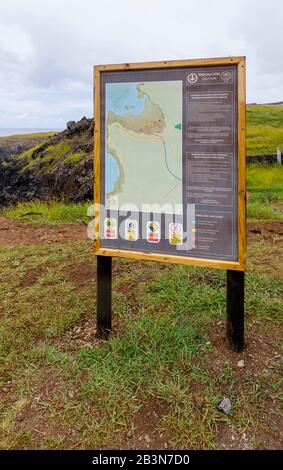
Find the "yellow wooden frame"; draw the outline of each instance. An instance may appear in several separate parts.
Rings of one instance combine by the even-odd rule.
[[[140,252],[141,251],[120,250],[101,247],[99,233],[100,215],[98,210],[95,214],[95,230],[94,255],[114,256],[152,261],[158,261],[183,264],[242,271],[246,269],[246,141],[246,72],[245,57],[240,57],[233,57],[206,59],[179,60],[170,61],[100,65],[94,67],[94,119],[95,123],[94,132],[94,197],[95,203],[99,205],[101,200],[100,189],[100,160],[101,144],[100,140],[101,124],[101,72],[110,71],[144,70],[153,69],[180,68],[209,66],[226,65],[237,65],[238,73],[238,262],[188,257],[183,256]]]

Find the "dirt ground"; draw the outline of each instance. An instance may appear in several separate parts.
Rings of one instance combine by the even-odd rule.
[[[74,242],[87,239],[86,225],[82,222],[78,222],[70,224],[55,225],[41,224],[30,224],[5,217],[0,217],[0,244],[5,245],[25,245],[51,243],[63,243]],[[282,244],[283,230],[283,220],[263,223],[250,223],[248,226],[248,239],[253,240],[257,239],[259,235],[268,240],[272,239],[274,243]]]
[[[225,358],[230,360],[234,369],[235,377],[239,378],[243,372],[242,368],[237,367],[238,360],[242,359],[255,381],[259,373],[267,369],[281,357],[277,350],[272,345],[271,336],[264,335],[255,327],[247,339],[247,348],[240,356],[228,351],[225,342],[225,326],[221,321],[211,336],[211,342],[213,346],[213,356],[209,356],[210,366],[216,370],[225,362]],[[80,222],[66,225],[34,225],[16,221],[8,218],[0,217],[0,244],[9,246],[54,243],[70,243],[82,240],[87,240],[86,225]],[[167,449],[170,438],[170,430],[164,434],[156,431],[157,424],[166,412],[166,405],[161,402],[147,402],[136,415],[134,426],[135,431],[129,430],[121,439],[121,448],[128,449]],[[77,325],[66,332],[56,345],[62,350],[70,352],[85,346],[97,347],[104,342],[95,338],[95,320],[87,318],[80,321]],[[248,239],[254,241],[263,238],[268,243],[283,246],[283,222],[279,222],[255,223],[249,224],[248,231]],[[217,442],[220,449],[248,449],[252,448],[249,434],[232,427],[227,434],[227,427],[219,423],[217,431]],[[88,285],[90,279],[95,280],[95,271],[81,263],[77,263],[68,268],[68,276],[76,286],[79,293]],[[278,441],[278,436],[273,436],[262,430],[261,442],[268,448],[280,448],[283,444]],[[44,423],[37,422],[36,409],[27,411],[30,413],[29,419],[33,424],[32,428],[41,433],[52,433],[52,430],[44,429]],[[277,423],[279,429],[283,424],[279,416],[274,413],[273,404],[273,397],[269,395],[270,403],[270,411],[265,422]],[[27,277],[23,279],[22,287],[32,285],[40,274],[40,268],[30,270]],[[42,383],[42,393],[47,395],[52,383],[50,376],[46,373],[46,383]],[[202,406],[201,390],[196,390],[196,402],[198,406]],[[121,325],[115,325],[116,335],[121,332]],[[7,392],[0,389],[4,396],[8,399]],[[9,391],[9,400],[14,396]],[[200,361],[206,360],[205,353]],[[140,282],[147,282],[146,278]],[[261,345],[260,350],[257,344]]]
[[[87,239],[86,225],[80,222],[71,224],[58,225],[36,224],[30,224],[24,223],[5,217],[0,217],[0,244],[5,245],[26,245],[52,243],[65,243],[78,241]]]

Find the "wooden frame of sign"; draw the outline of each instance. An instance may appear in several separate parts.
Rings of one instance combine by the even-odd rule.
[[[94,118],[95,122],[94,139],[94,195],[95,203],[99,205],[102,201],[101,192],[101,131],[102,127],[101,90],[101,75],[109,72],[159,70],[164,70],[164,74],[170,69],[181,69],[194,67],[198,70],[219,66],[236,66],[237,74],[237,99],[236,103],[237,109],[237,150],[238,154],[237,161],[237,222],[237,260],[214,259],[182,256],[174,254],[148,252],[109,248],[101,246],[100,233],[101,233],[99,208],[95,214],[95,231],[94,254],[100,256],[112,256],[162,262],[187,264],[213,268],[220,268],[229,270],[244,271],[246,267],[246,158],[245,149],[246,119],[246,110],[245,57],[229,57],[227,58],[201,59],[137,63],[132,63],[113,65],[100,65],[94,67]]]

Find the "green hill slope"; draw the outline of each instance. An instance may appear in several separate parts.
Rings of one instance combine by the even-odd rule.
[[[276,153],[278,145],[283,153],[283,105],[251,105],[247,107],[247,156],[264,155],[271,155]]]

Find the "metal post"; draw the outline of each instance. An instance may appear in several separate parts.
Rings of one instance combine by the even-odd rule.
[[[97,329],[96,336],[99,338],[107,338],[111,332],[112,328],[112,307],[111,303],[112,293],[112,257],[104,256],[97,256]]]
[[[237,271],[227,270],[227,280],[226,313],[227,317],[226,330],[228,342],[232,350],[236,352],[241,352],[244,348],[244,277],[245,273],[242,271]]]

